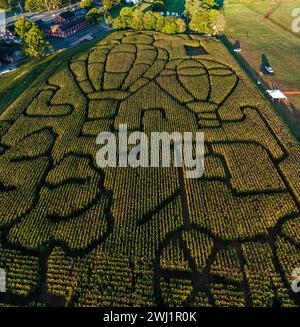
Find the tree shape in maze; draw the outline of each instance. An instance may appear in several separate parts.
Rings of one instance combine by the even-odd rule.
[[[299,165],[299,148],[294,148],[281,123],[245,76],[217,41],[187,35],[167,36],[158,33],[126,31],[114,33],[89,50],[77,54],[64,64],[37,90],[35,98],[23,108],[21,113],[1,137],[0,176],[1,199],[5,206],[0,219],[5,246],[25,249],[42,255],[46,247],[50,258],[64,250],[63,258],[50,266],[48,274],[56,278],[48,280],[49,293],[62,294],[70,305],[100,305],[102,300],[108,304],[128,302],[134,304],[152,303],[148,284],[152,283],[155,303],[161,305],[265,305],[275,288],[284,305],[298,303],[299,299],[288,290],[292,265],[288,259],[295,265],[300,263],[300,241],[294,230],[299,228],[299,197],[300,191],[294,171]],[[95,162],[97,147],[95,138],[103,130],[117,133],[119,124],[127,124],[130,131],[205,132],[205,173],[201,179],[185,180],[182,169],[172,168],[112,168],[98,169]],[[145,269],[153,268],[147,283],[147,296],[140,296],[136,287],[135,269],[142,269],[134,258],[146,260]],[[71,290],[61,291],[68,282],[54,272],[60,261],[67,271],[77,267]],[[105,271],[112,276],[111,282],[103,280],[95,262],[108,261],[110,256],[114,258]],[[200,46],[206,48],[208,55],[188,57],[184,46]],[[125,268],[121,287],[116,287],[115,265],[119,271]],[[129,297],[122,293],[131,289],[138,294]],[[106,285],[110,285],[110,295],[104,294]]]

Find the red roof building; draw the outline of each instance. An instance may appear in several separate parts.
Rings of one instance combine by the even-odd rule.
[[[89,22],[84,18],[86,17],[82,17],[71,21],[71,22],[61,25],[55,25],[51,27],[51,36],[54,37],[62,38],[66,38],[76,33],[81,30],[85,29],[89,26]]]
[[[55,22],[60,25],[66,24],[71,22],[75,20],[76,18],[75,14],[73,12],[69,11],[66,11],[59,14],[59,15],[55,17]]]

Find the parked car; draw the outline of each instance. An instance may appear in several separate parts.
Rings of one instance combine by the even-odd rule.
[[[0,75],[4,75],[5,74],[16,70],[16,67],[12,65],[8,65],[4,66],[0,66]]]
[[[91,41],[95,38],[91,35],[88,35],[84,40],[84,41],[89,42],[87,41]]]

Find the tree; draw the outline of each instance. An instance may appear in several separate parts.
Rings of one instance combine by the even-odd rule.
[[[200,33],[210,34],[212,31],[211,27],[210,26],[210,19],[209,10],[203,9],[202,8],[196,11],[191,14],[191,19],[189,24],[189,28],[194,31]]]
[[[226,25],[226,21],[223,13],[217,10],[212,10],[210,13],[210,23],[213,31],[212,34],[215,35],[221,34],[225,29]]]
[[[121,2],[121,0],[103,0],[102,2],[103,8],[104,6],[105,11],[108,11],[114,7],[118,6]]]
[[[15,32],[22,40],[24,39],[26,35],[35,24],[31,21],[25,17],[23,15],[20,19],[19,18],[15,24]]]
[[[34,24],[27,34],[25,36],[23,40],[23,50],[25,54],[26,55],[30,57],[38,58],[42,57],[45,53],[46,50],[51,48],[49,42],[45,41],[44,37],[44,33]]]
[[[166,17],[165,20],[165,24],[163,28],[162,27],[162,32],[166,34],[176,34],[177,30],[176,19],[175,17]]]
[[[46,6],[44,0],[26,0],[25,5],[25,10],[31,12],[39,11],[47,9],[46,8]]]
[[[90,8],[93,6],[92,0],[81,0],[80,5],[81,8],[89,9]]]
[[[158,13],[154,13],[156,20],[155,30],[161,32],[163,29],[165,25],[165,18],[161,15]]]
[[[0,8],[4,9],[8,9],[11,5],[12,4],[10,0],[0,0]]]
[[[49,43],[45,41],[45,37],[43,32],[35,25],[35,23],[24,17],[21,17],[15,24],[15,30],[17,35],[21,38],[23,45],[23,52],[28,56],[38,58],[45,54],[46,49],[50,49],[51,47]]]
[[[139,30],[143,30],[144,27],[143,22],[143,13],[139,10],[135,10],[132,15],[132,17],[131,24],[129,25],[132,29]]]
[[[124,29],[128,27],[126,22],[123,18],[119,17],[117,17],[113,22],[112,27],[114,27],[112,28],[116,30],[120,29]]]
[[[62,0],[45,0],[45,2],[47,6],[47,8],[51,10],[52,9],[58,9],[62,7],[64,3],[64,1]]]
[[[177,33],[184,33],[186,30],[186,25],[183,19],[179,18],[177,18],[175,24],[176,22],[177,29]]]
[[[120,16],[125,24],[126,24],[127,27],[130,26],[132,19],[133,14],[133,10],[132,9],[128,7],[123,7],[125,8],[122,8],[120,12]]]
[[[218,5],[216,3],[215,1],[216,0],[202,0],[202,6],[208,8],[212,8]]]
[[[114,0],[103,0],[102,3],[103,6],[106,11],[107,11],[113,8],[114,4]]]
[[[145,13],[143,17],[143,21],[144,29],[149,30],[155,30],[156,22],[156,18],[154,14],[150,11],[150,12]]]
[[[107,28],[108,28],[110,24],[112,24],[114,19],[113,18],[113,17],[108,15],[106,16],[105,17],[105,21]]]
[[[93,8],[89,10],[89,11],[86,15],[86,19],[92,23],[95,24],[100,21],[103,20],[104,12],[103,8],[98,8],[100,9],[94,8]]]

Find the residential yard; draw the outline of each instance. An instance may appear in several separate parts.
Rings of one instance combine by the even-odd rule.
[[[17,70],[2,76],[0,76],[0,115],[9,105],[13,101],[23,93],[37,78],[50,64],[56,64],[54,63],[66,60],[69,56],[88,48],[99,41],[103,36],[103,35],[88,43],[83,44],[74,48],[69,49],[60,53],[58,52],[50,56],[43,58],[39,60],[33,60],[17,68]]]
[[[300,0],[290,1],[284,2],[271,17],[271,19],[265,19],[264,17],[271,8],[274,1],[268,0],[241,4],[225,3],[225,13],[227,21],[226,34],[231,42],[240,41],[242,50],[241,54],[248,62],[252,68],[259,72],[262,64],[262,55],[266,56],[275,72],[275,76],[271,76],[264,75],[263,78],[270,86],[278,87],[285,91],[300,91],[300,51],[300,34],[293,33],[291,27],[293,17],[291,13],[294,8],[300,7]],[[288,109],[285,113],[281,113],[292,130],[299,138],[300,134],[300,95],[287,97],[291,103]]]
[[[167,0],[165,1],[166,7],[166,11],[172,12],[176,12],[180,14],[184,12],[185,6],[185,1],[183,0]]]

